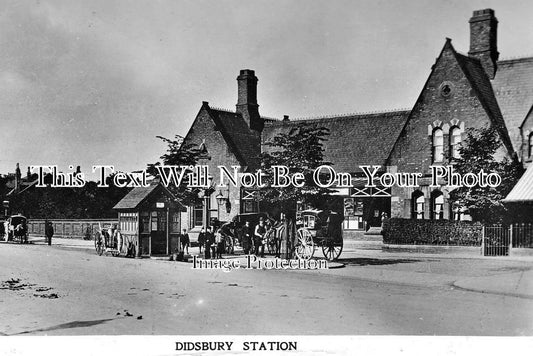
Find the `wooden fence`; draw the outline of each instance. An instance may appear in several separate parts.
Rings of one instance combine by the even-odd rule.
[[[93,233],[97,231],[100,225],[103,227],[108,227],[114,225],[118,225],[118,219],[55,219],[57,220],[50,219],[53,225],[54,231],[54,237],[87,239],[92,239]],[[45,219],[28,219],[28,231],[30,236],[45,236]]]

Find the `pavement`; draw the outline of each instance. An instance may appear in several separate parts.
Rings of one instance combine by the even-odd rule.
[[[340,261],[330,263],[329,268],[340,268],[344,266],[343,261],[355,258],[362,259],[366,258],[370,259],[383,260],[405,258],[422,260],[427,259],[482,259],[494,261],[512,261],[531,262],[531,269],[514,270],[507,273],[503,273],[486,276],[468,276],[450,279],[450,276],[431,274],[430,278],[421,273],[415,273],[408,271],[387,270],[386,273],[376,273],[364,269],[351,268],[343,274],[349,273],[361,279],[374,280],[391,283],[410,283],[414,285],[450,284],[455,288],[476,292],[518,297],[528,299],[533,299],[533,257],[512,256],[500,257],[469,256],[449,254],[435,254],[404,252],[387,252],[376,249],[364,250],[348,246],[343,251]],[[53,246],[65,249],[94,251],[94,242],[90,240],[59,238],[53,238],[52,242]],[[30,237],[29,240],[31,244],[45,245],[45,239],[41,237]],[[192,247],[188,250],[191,255],[199,255],[199,247]],[[228,255],[223,258],[232,258],[245,259],[244,255]]]

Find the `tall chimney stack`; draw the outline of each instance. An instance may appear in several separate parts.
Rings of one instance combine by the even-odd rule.
[[[497,61],[500,53],[497,50],[497,29],[498,21],[494,15],[494,11],[492,9],[474,10],[473,15],[469,21],[470,25],[470,45],[469,56],[478,58],[490,79],[494,79],[497,68]]]
[[[248,69],[240,70],[240,74],[237,78],[238,84],[238,101],[236,105],[236,112],[241,114],[244,119],[249,126],[251,130],[256,131],[259,135],[262,131],[264,126],[264,121],[260,116],[258,110],[259,105],[257,103],[257,84],[258,80],[253,70]]]

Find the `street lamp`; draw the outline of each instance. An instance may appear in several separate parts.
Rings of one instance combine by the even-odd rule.
[[[5,217],[9,216],[8,215],[9,201],[5,200],[3,201],[4,213]]]
[[[209,227],[210,223],[209,211],[210,195],[212,194],[213,190],[213,176],[209,175],[207,178],[208,182],[208,186],[203,190],[203,214],[204,224],[206,228],[206,231]]]

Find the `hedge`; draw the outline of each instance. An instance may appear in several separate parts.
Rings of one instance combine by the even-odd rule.
[[[383,221],[383,242],[389,244],[422,245],[441,245],[464,246],[481,246],[483,226],[480,222],[440,220],[418,220],[412,219],[390,218]]]

